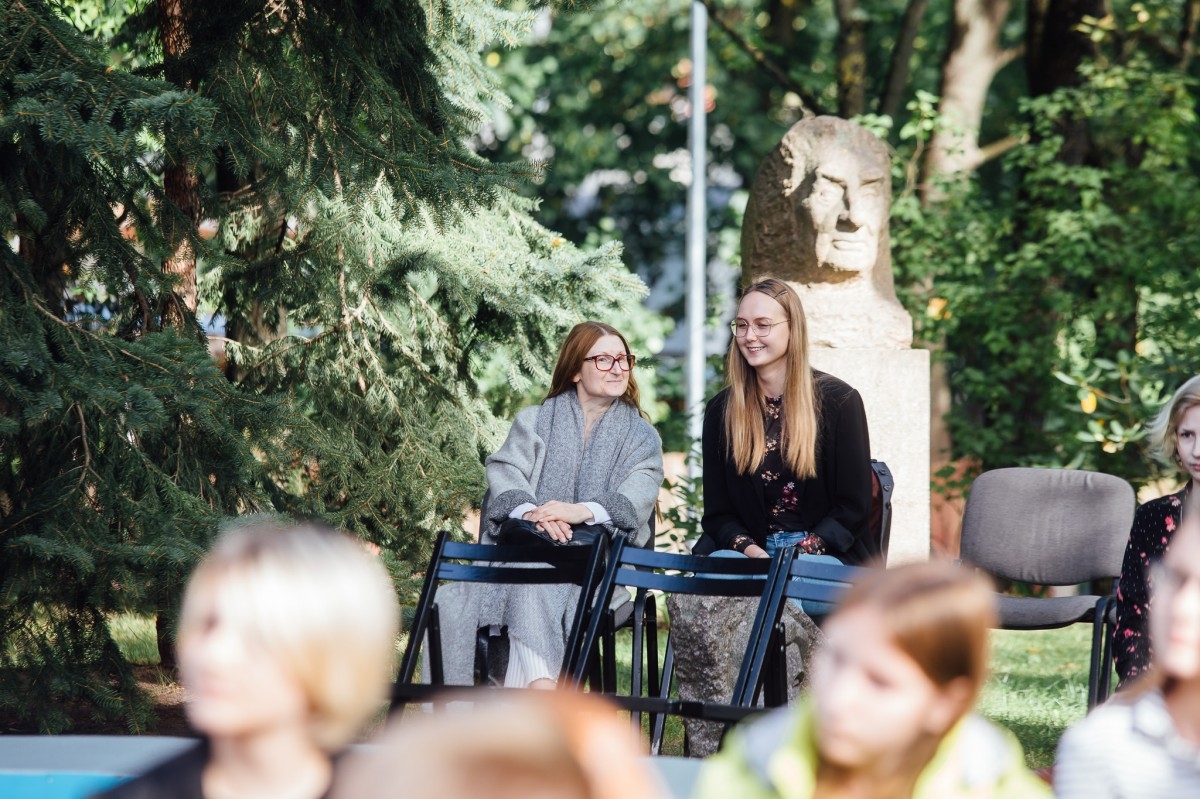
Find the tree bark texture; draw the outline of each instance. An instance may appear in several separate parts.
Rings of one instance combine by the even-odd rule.
[[[846,120],[866,112],[865,95],[866,57],[865,50],[865,22],[858,0],[835,0],[835,9],[839,25],[837,43],[837,59],[838,115]]]
[[[163,273],[176,279],[174,291],[163,300],[163,326],[182,327],[188,314],[194,314],[197,308],[196,253],[193,240],[201,215],[198,177],[190,164],[174,153],[168,129],[165,147],[167,162],[164,172],[164,194],[180,213],[177,217],[170,209],[162,209],[165,236],[171,251],[162,263]],[[188,29],[189,5],[186,0],[158,0],[159,29],[163,52],[165,73],[168,80],[186,89],[195,89],[195,82],[184,63],[191,45]]]
[[[909,0],[894,47],[884,92],[880,101],[879,114],[895,119],[900,111],[909,74],[910,64],[915,48],[915,41],[928,4],[928,0]]]
[[[1200,0],[1186,0],[1183,10],[1184,14],[1178,41],[1179,56],[1178,67],[1181,71],[1187,71],[1195,50],[1195,39],[1200,18]]]
[[[1029,0],[1027,9],[1026,58],[1027,74],[1031,96],[1042,96],[1064,87],[1074,87],[1080,85],[1079,66],[1096,55],[1096,45],[1078,28],[1084,16],[1103,18],[1107,12],[1104,0]],[[1067,120],[1062,126],[1064,141],[1059,159],[1070,166],[1085,163],[1090,151],[1090,142],[1085,121]]]
[[[1011,0],[955,0],[950,41],[942,71],[939,112],[947,124],[934,131],[923,167],[921,195],[925,203],[939,201],[944,195],[937,187],[939,180],[951,175],[968,174],[981,163],[979,134],[988,93],[994,76],[1009,59],[1000,46],[1000,33],[1011,8]]]

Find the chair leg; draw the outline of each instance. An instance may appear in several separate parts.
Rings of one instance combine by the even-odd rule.
[[[768,645],[767,660],[764,670],[764,705],[768,707],[779,707],[787,704],[787,685],[786,642],[782,621],[773,628]]]
[[[630,675],[630,696],[644,696],[643,671],[643,657],[644,649],[646,596],[643,592],[639,591],[635,601],[632,618],[631,670]],[[636,730],[640,733],[642,714],[634,711],[631,716]]]
[[[586,673],[590,690],[601,693],[604,689],[603,663],[608,650],[605,637],[602,633],[597,640],[593,651],[586,653],[587,662]]]
[[[616,648],[614,622],[612,612],[607,610],[603,634],[604,648],[602,660],[602,673],[601,690],[607,693],[617,693],[616,662]]]
[[[652,594],[647,599],[645,639],[646,657],[646,666],[647,696],[652,691],[658,689],[660,684],[658,654],[657,625],[657,615],[656,600]]]
[[[1105,664],[1104,651],[1105,623],[1109,601],[1109,597],[1104,597],[1097,601],[1094,613],[1092,643],[1090,659],[1087,699],[1087,707],[1089,711],[1102,701],[1100,687],[1102,680],[1101,671]]]
[[[669,699],[675,664],[674,651],[669,633],[665,648],[661,680],[657,687],[658,697],[662,699]],[[650,754],[656,756],[661,753],[661,746],[665,731],[666,713],[661,713],[651,716],[650,743]],[[685,742],[685,752],[687,747]]]
[[[429,682],[434,685],[445,685],[443,661],[442,644],[440,625],[440,614],[436,605],[431,610],[430,619],[427,631],[427,644],[430,650],[430,668],[431,672]]]

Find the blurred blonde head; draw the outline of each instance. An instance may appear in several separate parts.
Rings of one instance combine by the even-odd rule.
[[[491,799],[660,799],[667,794],[644,761],[628,722],[608,702],[577,692],[553,691],[505,699],[474,700],[473,709],[399,720],[381,736],[376,749],[355,755],[347,764],[333,790],[333,799],[474,799],[483,795]]]
[[[188,652],[194,652],[214,625],[225,625],[244,650],[270,659],[278,672],[292,678],[307,702],[309,731],[316,746],[331,753],[344,747],[373,715],[381,710],[392,675],[399,615],[395,593],[385,569],[359,542],[342,532],[312,524],[293,525],[259,522],[224,533],[191,576],[184,598],[178,637],[185,688],[188,682]],[[205,663],[192,657],[193,672],[201,671]]]

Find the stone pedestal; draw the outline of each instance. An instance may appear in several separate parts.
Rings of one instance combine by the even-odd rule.
[[[671,634],[676,657],[675,675],[681,699],[718,703],[729,703],[745,652],[758,603],[757,598],[670,594],[667,601],[671,620]],[[821,630],[794,602],[785,602],[783,616],[789,704],[807,685],[811,657],[823,640]],[[723,723],[684,718],[683,723],[687,738],[687,756],[706,757],[718,751],[724,727]]]
[[[810,360],[813,367],[842,379],[858,390],[863,399],[868,420],[872,457],[886,462],[893,474],[895,483],[888,564],[892,565],[928,559],[930,520],[930,364],[928,351],[915,349],[854,349],[811,347]]]

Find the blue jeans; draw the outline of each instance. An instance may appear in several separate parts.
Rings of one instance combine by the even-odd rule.
[[[794,546],[808,536],[808,532],[781,532],[768,534],[764,547],[769,556],[773,557],[781,549]],[[814,601],[791,600],[810,616],[826,616],[834,609],[835,605],[826,602]],[[797,557],[823,562],[840,564],[841,560],[831,555],[819,555],[797,554]],[[742,553],[732,550],[719,550],[712,553],[710,557],[748,557]],[[829,581],[813,580],[811,582],[823,583]],[[805,578],[793,578],[799,580]]]

